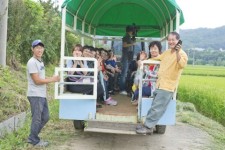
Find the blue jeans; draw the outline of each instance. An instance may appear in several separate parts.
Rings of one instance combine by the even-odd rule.
[[[41,130],[48,121],[49,119],[49,111],[47,102],[46,98],[40,97],[28,97],[28,99],[30,103],[31,111],[32,115],[32,119],[30,131],[30,134],[28,138],[32,143],[33,145],[37,145],[35,144],[39,143],[40,139],[38,135],[39,134]]]
[[[122,65],[122,69],[120,81],[120,91],[122,91],[126,90],[126,79],[128,70],[129,64],[132,60],[131,57],[127,51],[122,51],[122,57],[121,61]]]

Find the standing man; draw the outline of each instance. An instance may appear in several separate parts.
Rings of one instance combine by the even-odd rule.
[[[120,92],[121,90],[120,94],[127,95],[126,88],[126,80],[129,63],[133,60],[134,51],[133,47],[135,44],[135,43],[132,39],[133,31],[133,27],[131,26],[127,26],[126,31],[126,35],[123,37],[122,42],[122,47],[123,45],[122,52],[122,56],[121,60],[122,64],[122,69],[120,81]]]
[[[53,82],[57,82],[59,81],[59,77],[58,76],[54,76],[47,78],[45,78],[45,67],[43,62],[41,58],[43,54],[44,50],[44,45],[41,40],[37,40],[33,41],[32,46],[33,57],[31,57],[27,64],[27,71],[28,87],[27,96],[30,103],[31,110],[32,116],[32,121],[30,129],[30,134],[27,142],[33,145],[41,147],[44,147],[48,145],[48,142],[47,142],[40,140],[39,136],[38,135],[43,127],[48,122],[49,118],[49,111],[46,96],[46,84],[49,83]]]
[[[185,52],[181,49],[181,45],[180,44],[176,45],[180,39],[180,35],[176,32],[171,32],[168,37],[168,44],[170,48],[163,53],[159,56],[155,58],[155,60],[159,60],[161,61],[160,66],[158,73],[158,79],[156,85],[156,89],[154,93],[154,97],[152,105],[149,111],[148,111],[144,125],[138,125],[136,128],[136,132],[139,134],[152,134],[154,126],[155,126],[164,113],[177,87],[183,68],[186,66],[188,58]]]

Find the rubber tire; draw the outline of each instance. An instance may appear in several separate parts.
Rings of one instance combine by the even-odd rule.
[[[84,128],[84,121],[82,120],[74,120],[73,123],[75,129],[79,130],[83,130]]]
[[[164,134],[166,130],[166,125],[156,125],[156,133],[160,134]]]

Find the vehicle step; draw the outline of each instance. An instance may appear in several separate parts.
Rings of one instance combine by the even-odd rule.
[[[123,134],[136,134],[136,129],[135,129],[137,125],[138,124],[132,123],[127,123],[117,122],[99,121],[93,120],[89,120],[87,121],[87,125],[84,130],[84,131],[89,132],[95,132],[106,133]]]
[[[127,116],[123,115],[107,114],[96,113],[96,120],[101,121],[116,122],[126,122],[131,123],[129,122],[133,123],[137,123],[138,117],[137,119],[137,115],[125,115]]]

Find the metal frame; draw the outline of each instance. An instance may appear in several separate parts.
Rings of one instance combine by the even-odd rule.
[[[140,122],[141,118],[141,108],[142,94],[142,88],[143,80],[141,77],[141,80],[139,82],[139,90],[138,105],[138,119]],[[140,71],[140,76],[143,77],[143,70],[144,64],[155,64],[153,65],[157,64],[161,64],[160,63],[159,61],[151,60],[145,60],[141,62]]]
[[[76,60],[93,61],[94,63],[94,68],[62,68],[64,67],[56,68],[55,70],[55,74],[58,75],[60,74],[61,79],[60,82],[56,82],[55,85],[55,98],[58,99],[75,99],[75,95],[79,95],[78,99],[96,99],[97,97],[97,77],[98,73],[97,68],[97,60],[93,58],[79,57],[73,58],[75,57],[64,57],[63,62],[66,60]],[[63,85],[67,84],[71,84],[73,83],[69,83],[62,80],[64,80],[64,72],[66,72],[67,71],[81,71],[94,72],[94,78],[93,76],[94,82],[90,83],[78,83],[81,84],[92,84],[93,86],[93,95],[84,95],[73,93],[63,93],[64,87]],[[65,66],[63,65],[61,64],[61,66]],[[74,85],[76,84],[75,82]]]
[[[151,106],[152,104],[153,99],[152,97],[148,98],[143,98],[142,95],[142,89],[143,81],[151,81],[151,79],[145,79],[141,78],[143,79],[139,81],[139,89],[138,106],[138,120],[139,122],[143,122],[145,119],[144,115],[148,113],[147,112]],[[173,125],[175,124],[176,112],[176,92],[178,91],[175,91],[172,99],[171,99],[169,104],[166,110],[166,111],[162,117],[157,124],[160,125]],[[141,62],[140,71],[140,76],[143,77],[143,70],[144,64],[147,64],[160,65],[160,61],[152,60],[145,60]]]

